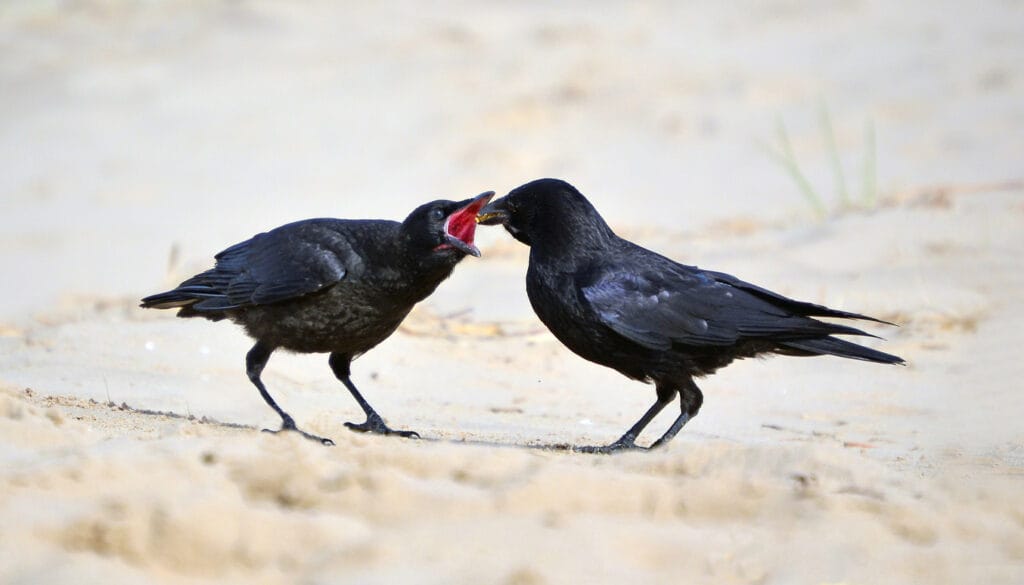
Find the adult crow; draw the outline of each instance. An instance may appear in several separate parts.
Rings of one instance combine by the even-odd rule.
[[[226,318],[240,324],[256,342],[246,357],[247,375],[268,405],[282,418],[281,428],[330,445],[333,441],[298,430],[293,419],[273,399],[259,377],[272,353],[278,348],[303,353],[330,353],[329,364],[336,377],[345,385],[368,417],[362,424],[344,423],[355,431],[418,437],[416,432],[391,430],[350,381],[350,361],[390,337],[416,303],[428,297],[466,255],[480,256],[474,242],[477,213],[495,193],[489,192],[461,202],[439,200],[419,206],[401,223],[385,220],[310,219],[287,224],[234,245],[216,255],[216,266],[181,283],[176,289],[142,299],[142,308],[179,309],[178,317],[202,317],[216,322]]]
[[[771,353],[800,356],[829,355],[889,364],[904,363],[901,358],[835,338],[833,334],[870,335],[853,327],[814,320],[813,316],[886,322],[861,315],[794,300],[723,273],[707,271],[678,263],[617,236],[587,199],[570,184],[557,179],[539,179],[519,187],[482,209],[477,221],[486,225],[503,224],[515,239],[531,247],[526,283],[530,302],[538,317],[563,344],[583,358],[614,369],[632,379],[655,383],[658,401],[619,439],[608,446],[580,448],[586,452],[606,452],[637,447],[634,441],[651,420],[679,394],[682,412],[651,448],[667,443],[700,409],[704,397],[692,378],[708,375],[736,359]]]

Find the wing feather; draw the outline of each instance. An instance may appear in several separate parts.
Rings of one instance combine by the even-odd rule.
[[[590,273],[589,283],[581,288],[583,299],[602,323],[623,337],[649,349],[664,350],[675,344],[699,346],[728,346],[744,340],[765,339],[780,341],[812,338],[835,334],[869,335],[857,328],[811,319],[808,314],[823,314],[847,318],[860,316],[793,300],[747,283],[723,273],[708,272],[658,256],[656,261],[647,260],[647,265],[640,269],[635,265],[600,269]]]
[[[192,310],[203,312],[224,311],[248,306],[271,304],[311,294],[342,281],[351,269],[348,265],[360,262],[348,240],[336,224],[339,220],[308,220],[286,225],[232,246],[217,254],[215,267],[187,280],[174,290],[164,294],[169,303],[190,304]]]

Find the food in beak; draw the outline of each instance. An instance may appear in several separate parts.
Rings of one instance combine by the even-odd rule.
[[[487,206],[480,211],[476,218],[476,223],[484,225],[499,225],[505,223],[508,219],[508,213],[504,206],[505,198],[503,198]]]

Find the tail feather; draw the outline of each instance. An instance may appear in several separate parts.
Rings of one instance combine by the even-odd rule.
[[[905,364],[904,360],[898,356],[886,353],[834,337],[824,337],[820,338],[797,340],[780,342],[779,345],[783,347],[812,355],[829,355],[878,363],[895,364]]]
[[[809,307],[807,315],[811,316],[835,318],[840,319],[848,319],[868,321],[893,326],[899,326],[898,324],[861,314],[833,309],[819,305],[808,303],[801,303]]]
[[[813,303],[794,300],[759,286],[746,282],[726,273],[708,271],[708,274],[712,275],[716,280],[744,290],[759,297],[799,315],[813,317],[824,317],[840,319],[848,319],[869,321],[882,324],[897,326],[896,324],[880,319],[857,313],[839,310]]]
[[[140,307],[145,308],[168,309],[183,307],[190,305],[200,300],[193,294],[181,291],[180,288],[165,292],[145,297],[141,301]]]
[[[201,317],[214,321],[219,321],[226,317],[225,311],[237,306],[227,304],[223,294],[210,287],[199,284],[191,284],[187,282],[175,289],[145,297],[141,301],[141,308],[170,309],[179,309],[177,317]]]

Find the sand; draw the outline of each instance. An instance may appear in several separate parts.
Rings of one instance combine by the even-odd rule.
[[[1024,327],[1024,175],[1024,41],[1021,6],[778,2],[700,9],[667,2],[591,8],[589,4],[383,3],[370,6],[87,2],[9,2],[0,7],[0,160],[0,269],[5,276],[0,326],[0,583],[43,583],[1008,583],[1024,583],[1024,440],[1020,332]],[[421,441],[357,435],[342,427],[361,413],[319,356],[274,355],[263,379],[304,428],[337,441],[331,449],[294,437],[260,433],[278,422],[245,378],[242,361],[250,342],[238,328],[137,309],[137,300],[206,267],[213,252],[275,225],[310,216],[400,218],[421,201],[510,188],[538,176],[560,176],[577,184],[623,235],[681,261],[728,272],[792,296],[894,321],[901,327],[867,326],[885,339],[864,342],[908,359],[904,368],[827,358],[744,360],[701,382],[707,400],[699,416],[665,449],[594,457],[558,447],[612,442],[653,402],[653,389],[581,360],[560,346],[534,317],[522,290],[527,250],[496,229],[480,231],[481,259],[468,258],[386,343],[353,363],[354,380],[393,427],[420,431]],[[768,150],[779,150],[779,119],[824,212],[819,214]],[[842,164],[847,202],[838,193],[833,154]],[[671,422],[665,412],[644,437],[651,441]],[[820,122],[825,108],[836,147]]]

